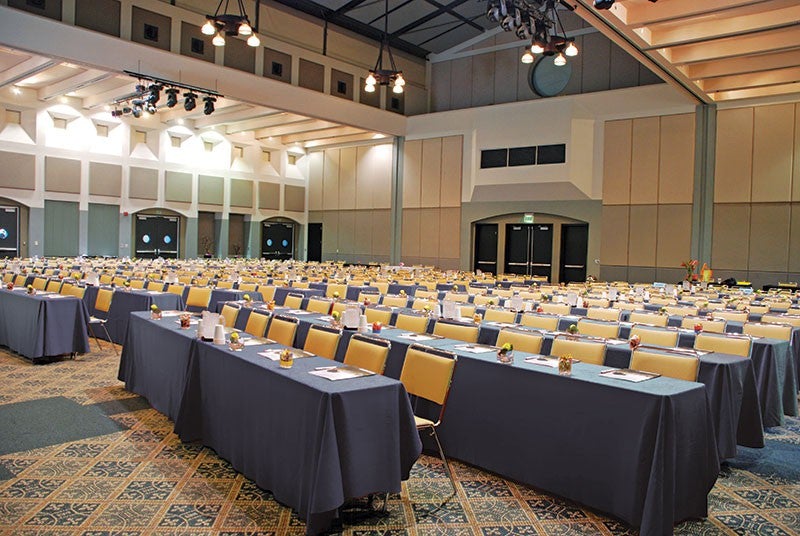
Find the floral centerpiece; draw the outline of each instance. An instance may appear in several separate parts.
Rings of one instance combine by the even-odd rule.
[[[155,304],[151,304],[150,308],[151,314],[151,319],[156,320],[160,320],[162,317],[162,312],[159,307]]]
[[[405,297],[406,295],[406,291],[403,289],[402,288],[399,292],[399,295]]]
[[[423,307],[423,313],[425,316],[429,316],[431,313],[431,307],[429,304],[425,304]]]
[[[337,328],[341,327],[341,313],[338,311],[333,311],[331,314],[331,321],[330,323],[332,327]]]
[[[244,294],[242,298],[244,301],[245,308],[246,307],[251,307],[252,303],[252,298],[248,293]]]
[[[340,296],[340,295],[339,291],[334,291],[332,295],[333,299],[335,300],[339,300]]]
[[[293,367],[293,353],[288,349],[284,348],[280,353],[279,362],[280,367],[287,369]]]
[[[691,259],[686,261],[681,262],[681,267],[685,269],[687,273],[684,279],[686,281],[697,281],[698,277],[694,272],[697,267],[698,263],[697,259]]]
[[[9,282],[6,284],[6,288],[9,290],[12,290],[14,288],[14,284],[13,282]]]
[[[507,342],[503,344],[497,352],[497,361],[504,364],[509,364],[513,363],[513,344]]]
[[[126,280],[125,282],[124,280],[123,286],[125,291],[129,291],[130,289],[130,282]]]
[[[244,343],[240,339],[239,333],[234,331],[230,334],[229,349],[235,351],[240,350],[244,347]]]
[[[27,294],[32,295],[34,295],[36,292],[35,288],[31,285],[27,285],[26,290],[27,290]]]
[[[577,335],[578,333],[578,329],[577,325],[573,323],[574,324],[570,324],[567,329],[567,332],[572,335]]]
[[[483,316],[479,313],[475,312],[473,316],[473,322],[477,324],[479,323],[483,320]]]
[[[573,360],[572,355],[568,353],[563,355],[558,358],[558,368],[559,374],[567,376],[571,375]]]
[[[699,323],[695,323],[694,328],[694,332],[697,334],[701,333],[703,330],[703,324],[698,322]]]
[[[666,307],[660,307],[659,309],[659,313],[662,315],[666,315],[667,314],[667,310]]]
[[[486,306],[488,308],[492,308],[495,304],[494,300],[491,299],[487,301]]]
[[[373,322],[372,329],[373,333],[380,333],[382,328],[382,323],[379,321]]]
[[[273,311],[275,308],[275,300],[270,300],[267,304],[267,308],[269,311]]]
[[[636,350],[639,346],[641,342],[640,340],[640,336],[638,335],[634,335],[629,339],[629,343],[631,350]]]
[[[179,318],[180,322],[180,325],[181,329],[189,329],[190,325],[191,318],[191,314],[189,313],[182,313]]]

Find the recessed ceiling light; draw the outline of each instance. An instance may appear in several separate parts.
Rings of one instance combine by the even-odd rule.
[[[177,124],[180,125],[184,125],[184,119],[180,118],[177,119]]]
[[[12,86],[11,90],[14,95],[19,95],[23,92],[22,91],[19,87],[13,86]]]
[[[62,103],[68,103],[69,101],[68,97],[64,96],[63,96],[59,98],[59,101]]]

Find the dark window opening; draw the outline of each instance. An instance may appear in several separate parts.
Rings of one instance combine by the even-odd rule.
[[[271,67],[271,71],[272,75],[276,76],[280,76],[279,77],[283,75],[283,66],[281,63],[273,61]]]
[[[144,31],[143,35],[144,39],[150,40],[156,42],[158,41],[158,37],[159,31],[158,27],[153,25],[148,24],[144,23]]]
[[[205,54],[204,53],[204,46],[205,44],[203,40],[196,38],[191,38],[191,52],[201,55]]]

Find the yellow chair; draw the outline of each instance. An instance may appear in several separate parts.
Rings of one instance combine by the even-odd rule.
[[[391,346],[389,341],[375,337],[372,337],[360,334],[355,334],[350,339],[344,359],[345,364],[354,366],[380,374],[384,373],[386,363]]]
[[[668,377],[694,382],[697,378],[700,360],[695,356],[688,355],[684,352],[672,352],[663,349],[641,346],[632,352],[630,368],[634,370],[653,373]]]
[[[619,323],[595,320],[590,320],[580,319],[577,323],[578,332],[583,335],[607,338],[608,339],[613,339],[618,337],[619,333]]]
[[[473,304],[477,306],[490,305],[500,305],[500,300],[503,299],[497,296],[493,295],[475,295],[473,300]]]
[[[303,298],[305,297],[301,294],[290,293],[286,295],[283,305],[291,309],[297,310],[301,309]]]
[[[747,335],[758,337],[763,337],[791,341],[793,326],[786,324],[766,323],[746,322],[743,326],[743,333]]]
[[[235,307],[228,304],[225,304],[222,309],[220,315],[224,320],[224,326],[231,328],[235,327],[235,323],[240,310],[238,307]]]
[[[578,359],[584,362],[599,365],[604,365],[606,348],[604,344],[599,342],[593,342],[582,340],[576,340],[559,335],[554,338],[552,346],[550,351],[550,355],[560,357],[569,354],[574,358]]]
[[[388,294],[389,283],[384,281],[372,281],[369,286],[372,286],[378,288],[379,292],[379,293],[383,295]]]
[[[447,292],[444,298],[445,301],[453,301],[459,303],[467,303],[469,300],[469,294],[465,293]]]
[[[700,310],[696,307],[676,306],[665,306],[666,311],[668,315],[681,316],[683,317],[688,316],[697,316]]]
[[[515,323],[517,314],[515,311],[511,311],[506,309],[486,309],[484,316],[484,320],[489,321],[507,323]],[[463,307],[462,309],[462,317],[463,315]]]
[[[451,339],[460,340],[469,343],[477,343],[479,330],[477,325],[464,324],[459,322],[451,322],[444,320],[439,320],[435,322],[433,334]]]
[[[419,316],[401,313],[397,315],[395,323],[395,328],[418,333],[426,333],[429,321],[428,317]]]
[[[523,314],[521,320],[521,324],[525,326],[552,331],[558,330],[559,316],[532,314]]]
[[[79,299],[83,299],[85,294],[85,287],[80,287],[76,285],[71,285],[67,291],[68,294],[74,296]]]
[[[541,335],[534,333],[504,328],[499,332],[497,340],[495,344],[499,347],[506,343],[512,344],[515,350],[536,354],[540,353],[543,340]]]
[[[749,306],[749,310],[751,314],[759,314],[763,315],[769,312],[769,306],[763,305],[752,305],[752,304]]]
[[[103,285],[107,285],[112,283],[113,282],[113,278],[112,276],[107,274],[104,274],[99,276],[99,283]]]
[[[677,330],[655,329],[645,327],[638,325],[634,325],[630,332],[630,336],[639,335],[640,344],[647,345],[653,345],[667,347],[676,347],[679,339],[679,333]]]
[[[186,301],[186,305],[185,309],[188,311],[199,311],[207,309],[210,301],[212,290],[211,288],[207,288],[192,286],[189,290]]]
[[[196,277],[194,280],[194,285],[202,287],[205,287],[209,285],[210,279],[209,277]]]
[[[114,285],[119,286],[124,286],[125,284],[128,280],[126,277],[116,276],[117,277],[113,277],[112,281]]]
[[[604,309],[608,308],[610,303],[608,299],[604,298],[586,298],[586,301],[589,308]],[[599,318],[605,320],[613,320],[613,318]]]
[[[571,313],[571,307],[567,304],[546,302],[539,305],[541,308],[543,313],[561,315],[567,315]]]
[[[752,340],[749,336],[735,335],[728,335],[705,333],[696,334],[694,347],[695,349],[728,354],[738,355],[749,358],[750,354]]]
[[[796,315],[766,314],[762,316],[761,323],[771,323],[788,324],[794,327],[800,327],[800,316]]]
[[[434,300],[415,298],[417,297],[413,298],[412,309],[415,310],[424,310],[426,306],[430,309],[433,309],[437,304],[438,306],[438,301]]]
[[[175,294],[181,296],[183,295],[185,289],[185,285],[175,284],[170,284],[168,287],[167,292]]]
[[[325,296],[330,298],[334,297],[334,293],[338,293],[338,297],[342,299],[346,298],[347,289],[347,285],[343,284],[332,283],[328,283],[327,286]]]
[[[457,489],[452,473],[436,433],[436,428],[441,424],[457,359],[454,354],[436,349],[418,345],[411,345],[406,352],[400,379],[406,390],[412,397],[427,400],[442,407],[436,422],[415,415],[416,428],[420,431],[429,429],[436,442],[446,472],[451,482],[453,491],[447,500],[455,494]]]
[[[267,337],[285,346],[293,346],[298,322],[298,318],[278,315],[274,315],[270,323]]]
[[[59,293],[62,285],[61,281],[55,279],[49,281],[46,286],[46,291],[49,292]]]
[[[3,281],[4,283],[8,283],[13,281],[14,277],[13,273],[12,273],[8,272],[10,273],[5,273],[3,276]]]
[[[108,320],[91,315],[88,322],[88,327],[90,335],[94,338],[99,349],[102,350],[102,347],[93,329],[93,326],[100,326],[104,332],[107,339],[118,356],[118,353],[105,324]],[[107,289],[99,289],[95,301],[94,307],[95,311],[100,311],[107,314],[110,308],[113,296],[113,290]],[[85,290],[78,287],[73,287],[73,289],[79,289],[82,297]]]
[[[14,282],[14,286],[24,286],[26,281],[27,281],[27,276],[25,275],[19,275],[15,277]]]
[[[257,284],[253,283],[240,283],[238,286],[238,290],[244,292],[256,292],[257,286]]]
[[[621,311],[620,309],[608,308],[594,307],[590,306],[587,310],[587,318],[591,319],[618,322],[620,319]]]
[[[309,281],[293,281],[290,285],[294,288],[302,289],[306,289],[310,288],[310,284]]]
[[[163,282],[155,281],[149,281],[146,286],[147,291],[156,291],[160,292],[163,291],[164,287],[164,283]]]
[[[325,326],[315,324],[310,326],[303,349],[307,352],[314,354],[318,356],[333,360],[335,357],[341,335],[341,330]]]
[[[263,301],[268,303],[274,299],[275,292],[276,288],[274,285],[258,285],[257,290],[262,296]]]
[[[394,307],[407,307],[408,303],[408,299],[406,296],[394,295],[384,295],[381,304],[385,306]]]
[[[792,301],[775,301],[770,303],[769,302],[769,307],[770,311],[774,311],[789,310],[792,306]]]
[[[256,337],[263,337],[269,320],[269,316],[252,310],[248,319],[244,331]]]
[[[216,283],[216,287],[220,289],[232,289],[233,287],[234,282],[229,280],[223,280]]]
[[[628,321],[634,324],[647,324],[655,326],[666,327],[669,319],[668,315],[664,315],[655,313],[637,312],[631,312]]]
[[[390,309],[385,309],[374,307],[366,307],[364,311],[366,318],[369,323],[380,322],[385,325],[389,325],[391,320],[392,312]]]
[[[430,300],[428,299],[436,300],[438,297],[438,292],[434,290],[426,290],[418,289],[413,296],[417,299],[423,299]]]
[[[135,289],[143,289],[145,285],[145,284],[144,280],[138,279],[132,279],[130,282],[130,288]]]
[[[373,292],[363,292],[363,291],[359,293],[358,299],[359,303],[364,303],[366,299],[372,304],[378,304],[381,298],[380,294]]]
[[[47,285],[47,279],[43,278],[36,277],[32,283],[32,285],[35,290],[44,291]]]
[[[306,309],[307,311],[314,312],[323,314],[327,314],[331,311],[332,301],[318,297],[314,297],[309,299]]]
[[[681,327],[685,329],[693,329],[696,324],[699,324],[703,326],[703,331],[715,333],[725,333],[726,322],[724,319],[712,320],[702,317],[697,317],[687,316],[681,319]]]

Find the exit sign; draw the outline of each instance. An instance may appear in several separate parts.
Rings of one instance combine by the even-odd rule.
[[[531,213],[527,213],[523,215],[523,223],[534,223],[534,214]]]

